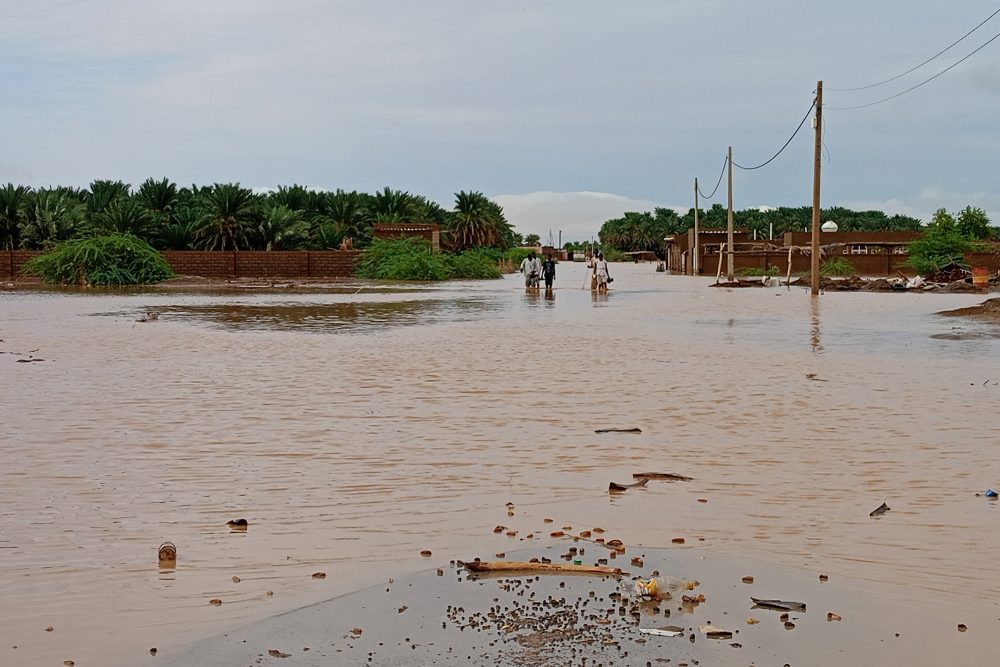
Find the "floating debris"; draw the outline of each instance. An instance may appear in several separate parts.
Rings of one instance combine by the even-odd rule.
[[[432,551],[430,550],[422,550],[419,554],[423,557],[431,557],[432,555]]]
[[[690,481],[694,478],[687,476],[673,473],[653,472],[644,472],[640,473],[633,473],[632,477],[637,479],[644,478],[653,480],[672,481]]]
[[[891,509],[884,501],[882,504],[870,513],[870,517],[880,516],[884,514]]]
[[[674,637],[683,635],[684,629],[678,626],[667,626],[663,628],[640,628],[639,630],[640,634],[656,636],[670,637]]]
[[[781,611],[791,611],[806,612],[806,604],[801,602],[777,600],[778,599],[761,599],[750,597],[756,607]]]
[[[642,429],[635,427],[631,428],[608,428],[596,429],[594,432],[598,434],[611,433],[619,433],[642,434]]]
[[[752,576],[745,576],[740,580],[745,584],[753,584],[754,582],[754,577]]]
[[[315,572],[310,576],[314,579],[325,579],[327,575],[326,574],[325,572]]]
[[[222,604],[222,600],[218,598],[214,598],[209,601],[209,605],[215,606],[219,606]]]
[[[648,478],[642,478],[638,481],[631,484],[621,484],[614,482],[609,482],[609,492],[623,492],[631,488],[645,487],[649,480]]]
[[[158,559],[161,567],[172,567],[176,566],[177,552],[176,546],[171,542],[163,542],[158,549]]]
[[[838,614],[831,612],[827,612],[827,621],[830,622],[838,621],[842,621],[842,617]]]
[[[283,658],[287,658],[291,656],[291,654],[281,651],[277,649],[269,649],[268,654],[272,657]]]
[[[699,631],[706,635],[709,639],[731,639],[733,636],[733,632],[725,630],[709,624],[699,625]]]
[[[249,525],[247,520],[243,518],[239,519],[229,520],[226,525],[235,531],[246,531]]]
[[[512,572],[516,571],[527,572],[554,573],[576,573],[621,576],[621,568],[604,567],[538,562],[510,561],[473,561],[460,564],[471,572]]]

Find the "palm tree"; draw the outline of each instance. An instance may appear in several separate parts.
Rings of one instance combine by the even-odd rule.
[[[162,226],[168,224],[179,202],[177,185],[166,178],[159,180],[149,178],[140,185],[135,197],[149,212],[157,225]]]
[[[20,244],[21,229],[26,221],[26,208],[29,204],[30,196],[32,192],[30,188],[23,186],[15,186],[11,183],[7,183],[0,191],[0,244],[5,249],[13,250]]]
[[[40,248],[78,236],[84,231],[85,207],[74,190],[66,188],[42,189],[35,191],[28,204],[24,223],[21,233],[21,243],[22,247]]]
[[[101,180],[95,180],[89,185],[89,190],[84,193],[84,199],[87,209],[88,217],[92,217],[108,208],[116,200],[129,197],[131,186],[121,181]]]
[[[258,232],[265,245],[265,250],[286,250],[301,249],[309,241],[310,226],[308,222],[304,220],[300,211],[294,210],[285,205],[272,203],[267,205],[262,209]]]
[[[248,231],[253,228],[259,217],[257,209],[258,197],[249,189],[241,187],[238,183],[222,184],[216,183],[201,196],[204,213],[199,221],[196,245],[204,250],[239,250],[241,246],[247,247]]]
[[[498,216],[498,207],[480,192],[468,192],[462,191],[456,194],[454,210],[450,217],[447,232],[448,245],[454,250],[462,250],[479,246],[493,246],[498,244],[504,231],[503,226],[507,224],[502,218],[502,213]]]
[[[131,234],[145,240],[152,240],[158,233],[161,226],[150,211],[140,201],[130,198],[120,198],[114,200],[108,207],[92,215],[90,226],[92,231],[100,233],[124,233]]]

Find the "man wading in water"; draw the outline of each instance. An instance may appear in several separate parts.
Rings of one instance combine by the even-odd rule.
[[[545,261],[542,266],[542,275],[545,281],[545,287],[547,292],[552,290],[555,276],[556,263],[552,258],[552,254],[548,254]]]
[[[520,266],[520,271],[524,274],[525,280],[525,287],[529,290],[538,288],[539,276],[541,272],[541,264],[532,251],[522,262]]]
[[[608,271],[608,263],[604,258],[602,253],[598,253],[597,260],[594,265],[594,270],[597,282],[597,291],[607,291],[609,282],[611,281]]]

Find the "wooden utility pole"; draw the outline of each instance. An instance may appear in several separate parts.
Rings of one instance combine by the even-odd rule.
[[[695,177],[694,184],[694,237],[692,263],[692,275],[696,276],[700,274],[700,250],[699,227],[699,202],[698,197],[699,193],[698,186],[698,179]]]
[[[734,271],[734,259],[733,250],[734,238],[733,197],[732,169],[733,165],[732,156],[732,149],[730,145],[728,149],[727,163],[728,175],[728,199],[727,222],[727,282],[734,282],[735,278]]]
[[[811,257],[811,294],[815,296],[819,294],[820,278],[820,234],[821,228],[820,215],[821,197],[820,199],[821,183],[822,118],[822,79],[817,84],[816,96],[815,133],[814,167],[812,218]]]

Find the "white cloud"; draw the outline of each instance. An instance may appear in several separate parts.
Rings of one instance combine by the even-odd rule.
[[[522,194],[504,194],[490,197],[503,207],[507,219],[522,234],[536,233],[547,241],[550,229],[556,242],[561,229],[563,242],[595,239],[601,226],[606,220],[620,216],[627,211],[651,211],[657,207],[673,208],[680,213],[686,212],[688,208],[669,205],[649,200],[636,199],[610,193],[585,191],[579,192],[559,192],[541,191]]]

